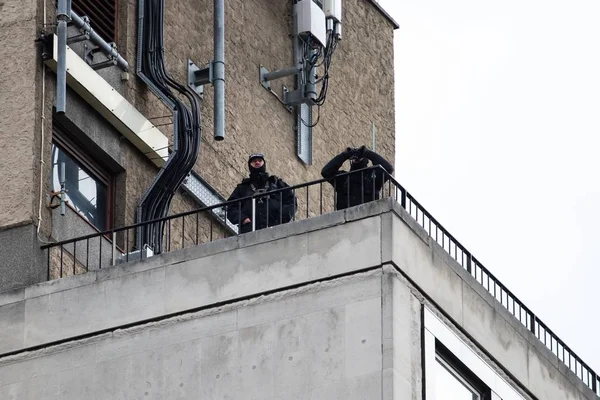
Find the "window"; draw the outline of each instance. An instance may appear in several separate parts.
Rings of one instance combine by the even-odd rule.
[[[97,229],[102,231],[112,228],[111,216],[112,206],[113,180],[111,174],[98,163],[86,155],[84,151],[65,135],[58,124],[54,123],[52,150],[52,190],[59,193],[61,189],[61,178],[64,178],[67,204]]]
[[[425,400],[521,400],[525,399],[515,389],[516,385],[504,379],[468,345],[430,310],[424,306],[423,311],[424,328],[423,326],[425,396]]]
[[[117,20],[116,4],[116,0],[72,0],[72,8],[79,16],[88,16],[92,27],[102,38],[108,42],[116,42],[116,18]]]
[[[435,357],[434,374],[434,383],[436,396],[436,400],[482,400],[490,398],[484,395],[490,391],[478,381],[476,384],[471,383],[469,378],[464,375],[466,371],[465,367],[457,364],[457,360],[449,360],[448,356],[444,356],[440,348],[441,344],[438,344]]]

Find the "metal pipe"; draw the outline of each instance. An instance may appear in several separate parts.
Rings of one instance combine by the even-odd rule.
[[[66,213],[66,182],[65,175],[66,173],[65,162],[61,162],[60,165],[60,184],[61,188],[60,193],[60,212],[63,217]]]
[[[224,139],[225,131],[225,57],[224,0],[214,0],[214,50],[213,73],[214,101],[214,139],[219,141]]]
[[[91,28],[90,24],[72,10],[71,9],[70,14],[72,21],[76,27],[82,30],[90,36],[90,41],[100,48],[105,54],[109,58],[116,60],[118,67],[122,70],[127,72],[129,68],[127,61],[121,57],[116,48],[112,45],[108,43]],[[59,0],[63,2],[67,0]]]
[[[57,32],[57,83],[55,103],[56,111],[59,114],[65,114],[66,92],[66,58],[67,36],[67,23],[69,19],[69,0],[59,0],[57,4],[57,13],[56,18],[57,28],[56,32]]]
[[[283,69],[282,69],[267,73],[265,73],[262,77],[264,81],[268,81],[275,80],[289,76],[299,74],[301,70],[297,67],[291,67]]]

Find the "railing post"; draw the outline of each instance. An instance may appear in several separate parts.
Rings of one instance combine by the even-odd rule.
[[[592,377],[592,383],[591,387],[594,393],[594,394],[598,395],[597,388],[597,384],[598,378],[596,374],[592,371],[591,373]]]
[[[401,204],[402,208],[406,209],[406,198],[407,196],[406,191],[403,187],[401,190]]]
[[[52,247],[48,247],[47,250],[47,279],[49,282],[51,275],[51,256],[50,258],[51,252]]]
[[[254,232],[256,229],[256,200],[253,196],[252,201],[252,222],[251,220],[252,226],[252,231]]]
[[[466,252],[467,256],[466,267],[467,272],[470,274],[472,274],[472,256],[470,252]],[[463,249],[463,253],[465,253],[464,251]]]
[[[535,330],[535,322],[536,318],[534,314],[530,311],[529,310],[530,314],[530,331],[535,335],[536,335]]]
[[[116,264],[116,233],[114,230],[112,233],[112,266],[115,266]]]

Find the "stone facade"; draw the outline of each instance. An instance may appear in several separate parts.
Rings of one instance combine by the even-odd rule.
[[[293,1],[261,0],[226,2],[225,18],[226,40],[226,139],[220,143],[213,139],[213,89],[206,87],[202,108],[203,138],[195,171],[225,198],[247,174],[247,157],[252,151],[266,154],[268,170],[293,185],[320,178],[320,170],[329,159],[348,146],[371,145],[373,124],[377,132],[377,151],[392,162],[394,158],[393,25],[369,0],[344,0],[344,36],[334,55],[327,101],[320,111],[320,122],[313,130],[313,165],[306,165],[297,158],[293,114],[259,84],[258,71],[260,64],[271,70],[292,66],[291,13]],[[42,89],[42,63],[34,39],[43,32],[52,33],[52,28],[43,29],[43,2],[31,0],[24,2],[10,0],[1,6],[0,31],[2,74],[0,78],[0,115],[2,119],[0,130],[1,165],[5,178],[5,194],[0,201],[0,230],[16,225],[41,224],[39,239],[62,240],[70,238],[56,233],[52,223],[53,217],[45,205],[50,188],[52,126],[55,74],[47,69],[45,83]],[[66,119],[75,126],[81,143],[91,143],[115,165],[116,194],[113,227],[135,224],[136,206],[158,171],[145,156],[114,129],[78,96],[72,93],[68,97]],[[167,70],[179,82],[187,82],[187,59],[203,66],[213,58],[213,40],[212,3],[200,5],[194,0],[166,2],[165,31],[165,53]],[[152,120],[171,141],[173,136],[169,116],[169,111],[135,74],[137,38],[137,1],[119,1],[117,42],[119,51],[130,64],[130,79],[121,82],[118,68],[101,69],[100,74],[147,118]],[[299,193],[299,216],[317,216],[321,211],[320,198],[311,195],[308,210],[305,195]],[[169,213],[174,214],[198,208],[198,203],[183,193],[177,193]],[[324,211],[331,210],[333,196],[329,187],[323,191]],[[273,89],[280,93],[282,85],[293,87],[291,77],[273,82]],[[46,3],[46,26],[54,21],[54,3]],[[45,130],[43,164],[40,168],[41,124]],[[228,235],[221,226],[213,224],[215,238]],[[38,217],[40,181],[42,185],[42,214]],[[18,282],[34,283],[40,279],[38,275]],[[84,43],[70,46],[81,54]],[[45,94],[44,118],[42,122],[42,90]],[[182,236],[175,223],[173,237]],[[1,249],[4,253],[21,251],[14,249]],[[4,284],[0,291],[15,287]]]
[[[33,180],[36,156],[35,151],[36,127],[39,115],[36,111],[37,86],[38,70],[35,41],[37,32],[36,19],[36,5],[34,1],[7,0],[0,3],[0,72],[0,145],[1,153],[0,168],[2,172],[3,192],[0,202],[0,228],[31,223],[33,217],[34,191],[37,186]]]

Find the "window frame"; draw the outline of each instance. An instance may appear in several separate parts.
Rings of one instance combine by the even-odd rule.
[[[490,400],[491,396],[491,390],[449,350],[436,338],[435,345],[435,360],[453,376],[457,380],[469,390],[478,396],[478,399],[472,399],[475,400]]]
[[[527,398],[516,389],[523,387],[516,381],[509,382],[503,377],[469,345],[445,322],[426,306],[422,304],[421,313],[422,328],[423,392],[423,398],[427,400],[436,400],[435,391],[435,364],[440,356],[452,367],[453,371],[468,382],[471,386],[483,393],[482,400],[523,400]]]
[[[115,190],[115,179],[114,174],[90,153],[86,151],[83,147],[73,140],[72,136],[67,129],[53,118],[52,145],[55,145],[63,151],[77,163],[89,176],[105,185],[107,189],[106,196],[107,200],[105,217],[106,223],[104,231],[111,230],[114,226]],[[90,221],[79,213],[70,203],[66,204],[75,211],[77,215],[97,231],[102,231]],[[53,172],[54,167],[53,160],[51,160],[51,187],[54,191]]]

